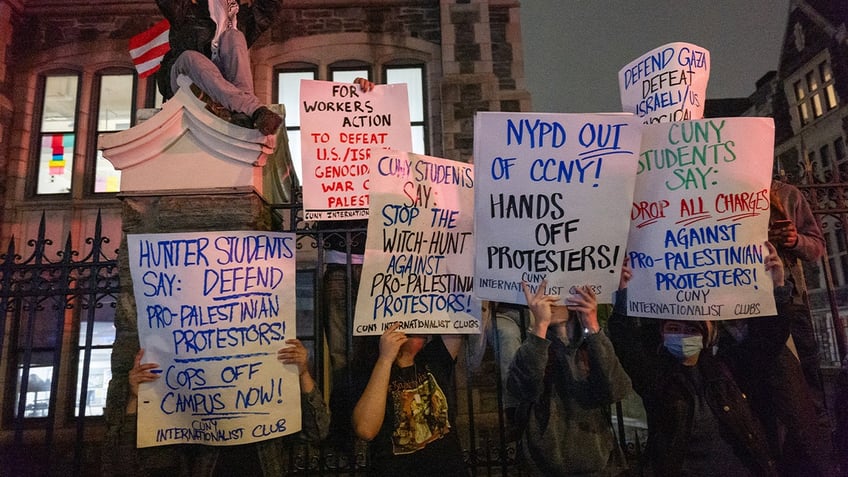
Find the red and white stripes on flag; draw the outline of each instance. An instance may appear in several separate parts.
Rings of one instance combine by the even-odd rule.
[[[132,37],[129,42],[129,51],[140,78],[144,78],[150,76],[158,70],[163,57],[170,48],[169,43],[169,31],[170,25],[166,18],[154,24],[150,29]]]

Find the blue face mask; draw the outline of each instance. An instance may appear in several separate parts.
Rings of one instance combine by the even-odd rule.
[[[697,355],[703,348],[703,337],[699,335],[675,334],[664,334],[664,346],[672,355],[680,359],[688,358]]]

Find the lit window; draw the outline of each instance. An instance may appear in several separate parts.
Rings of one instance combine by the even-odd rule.
[[[834,109],[838,106],[838,102],[831,68],[829,62],[825,61],[819,65],[819,69],[825,91],[825,97],[828,111]]]
[[[277,75],[278,86],[276,103],[285,105],[285,125],[289,142],[291,157],[295,171],[299,180],[303,179],[302,170],[301,147],[300,131],[301,127],[299,114],[300,110],[299,98],[301,80],[315,80],[317,76],[315,68],[311,67],[297,70],[289,70],[279,71]]]
[[[423,68],[419,66],[386,66],[386,84],[406,83],[409,97],[409,110],[412,133],[412,140],[413,152],[420,154],[428,154],[426,137],[425,104],[423,74]]]
[[[816,67],[799,74],[801,78],[791,82],[794,95],[794,105],[801,126],[805,126],[815,119],[822,117],[825,113],[838,107],[839,101],[834,84],[834,80],[829,60],[825,60],[818,63]]]
[[[134,74],[105,74],[100,76],[99,101],[97,108],[97,127],[94,135],[95,141],[100,134],[115,132],[127,129],[133,125]],[[120,171],[115,170],[109,161],[102,157],[102,151],[97,150],[94,178],[94,193],[113,192],[120,192]]]
[[[331,81],[345,83],[353,83],[356,78],[361,77],[370,80],[370,74],[367,68],[355,68],[333,68],[330,73],[331,75]]]
[[[808,103],[804,100],[806,96],[805,90],[802,85],[800,80],[794,83],[795,98],[798,104],[797,108],[798,108],[799,117],[802,125],[806,125],[810,120],[808,107]]]
[[[44,81],[39,133],[36,194],[65,194],[71,191],[76,133],[77,128],[76,119],[77,114],[79,78],[77,74],[48,75]]]
[[[106,403],[107,388],[112,375],[111,370],[111,363],[112,345],[115,339],[114,319],[116,304],[114,297],[110,296],[103,296],[97,305],[89,306],[84,309],[80,321],[80,330],[78,342],[78,360],[75,415],[79,417],[80,399],[82,394],[86,348],[90,350],[89,361],[89,371],[85,388],[85,401],[84,412],[86,416],[98,416],[103,414],[103,409]],[[90,347],[86,346],[89,332],[88,321],[92,322]]]

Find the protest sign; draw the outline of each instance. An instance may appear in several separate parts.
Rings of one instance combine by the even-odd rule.
[[[477,239],[475,267],[475,293],[479,298],[517,304],[525,304],[521,283],[525,281],[534,289],[547,277],[547,294],[568,295],[574,286],[588,285],[594,289],[600,303],[609,303],[618,284],[628,231],[628,212],[631,205],[640,140],[640,125],[634,115],[626,114],[477,113],[475,125],[475,235]]]
[[[219,232],[127,235],[129,258],[137,309],[140,346],[145,349],[143,362],[160,364],[161,377],[153,383],[142,383],[138,398],[138,447],[185,443],[213,445],[232,445],[250,443],[297,432],[301,426],[299,376],[295,365],[283,365],[275,359],[277,350],[287,346],[284,340],[295,337],[295,234],[284,233],[236,231]]]
[[[364,261],[356,306],[354,335],[380,335],[394,322],[402,322],[401,329],[409,333],[471,334],[480,332],[480,302],[472,299],[473,279],[473,190],[474,182],[473,165],[410,153],[375,149],[372,153],[371,168],[371,208]]]
[[[703,114],[710,68],[710,55],[706,49],[687,43],[678,42],[661,46],[637,58],[619,71],[619,84],[623,111],[635,113],[643,124],[699,119],[703,118]]]
[[[636,189],[631,214],[631,228],[628,252],[633,273],[628,289],[628,313],[634,316],[675,319],[709,320],[732,319],[775,314],[772,281],[763,266],[770,207],[769,193],[772,167],[774,126],[771,118],[719,118],[644,126],[642,148],[639,158]]]
[[[372,148],[389,148],[406,151],[412,150],[412,141],[407,90],[406,84],[377,85],[371,92],[364,92],[355,84],[308,80],[302,80],[300,90],[301,146],[303,166],[303,206],[305,220],[344,220],[368,217],[369,201],[369,158]]]

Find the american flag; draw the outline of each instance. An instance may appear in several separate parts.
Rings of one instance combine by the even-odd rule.
[[[170,48],[169,43],[169,31],[170,25],[166,18],[155,24],[149,29],[131,38],[129,44],[129,51],[140,78],[144,78],[150,76],[158,70],[163,57]]]

